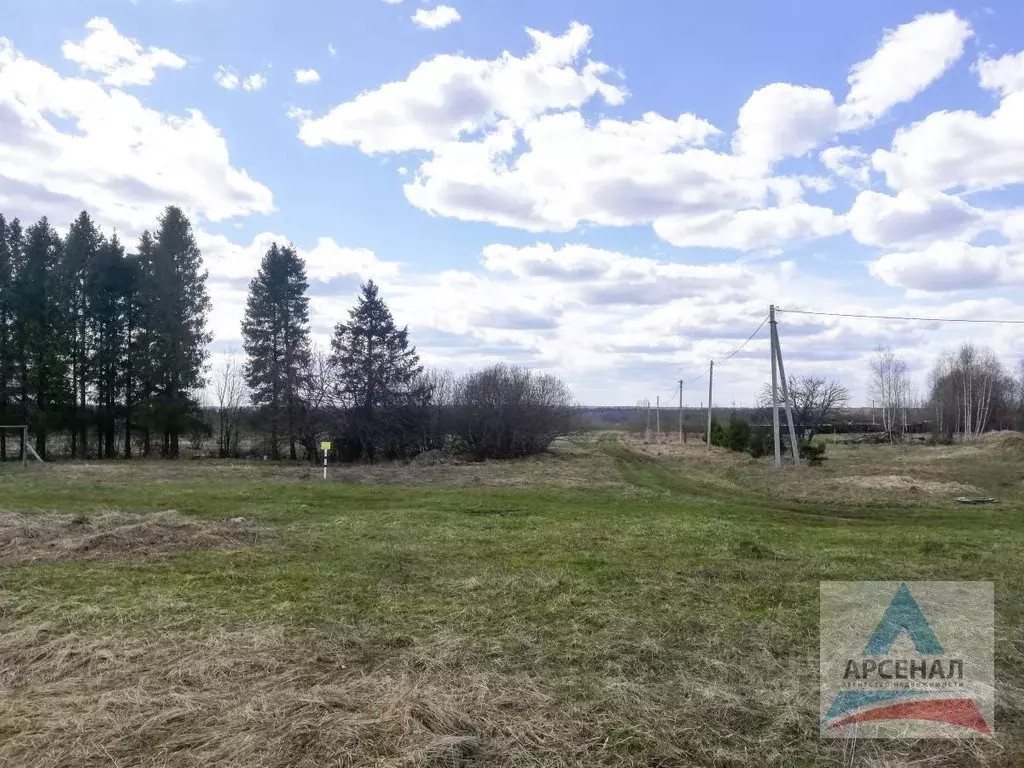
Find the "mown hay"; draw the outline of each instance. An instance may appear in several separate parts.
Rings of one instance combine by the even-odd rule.
[[[234,549],[256,544],[267,531],[245,522],[210,522],[188,518],[172,510],[145,515],[110,512],[89,516],[26,514],[0,511],[0,567],[30,563],[113,559],[122,557],[155,556],[181,551],[208,549]]]

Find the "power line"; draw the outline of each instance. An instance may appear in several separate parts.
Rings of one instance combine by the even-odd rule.
[[[724,358],[717,363],[720,366],[729,360],[744,348],[760,331],[768,321],[770,317],[766,316],[759,326],[755,330],[746,340]]]
[[[729,360],[741,351],[751,341],[755,338],[769,320],[767,315],[759,325],[750,335],[750,336],[720,361],[716,361],[716,365],[720,366]],[[699,375],[692,378],[686,379],[685,384],[690,384],[701,380],[711,372],[711,365]]]
[[[989,319],[957,318],[920,317],[912,316],[895,316],[849,313],[838,313],[793,309],[776,308],[777,313],[785,312],[799,314],[848,318],[873,319],[899,321],[916,321],[950,323],[999,324],[1024,325],[1024,319],[997,320]]]

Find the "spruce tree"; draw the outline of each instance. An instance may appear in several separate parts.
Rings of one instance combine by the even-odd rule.
[[[83,458],[87,457],[89,415],[87,409],[88,392],[92,377],[90,366],[92,355],[92,336],[90,282],[93,265],[102,242],[102,236],[87,212],[83,210],[70,227],[64,243],[62,262],[60,266],[62,301],[65,307],[69,333],[67,340],[69,358],[72,396],[71,423],[72,428],[71,445],[72,454]]]
[[[403,419],[409,411],[421,406],[427,393],[421,376],[422,370],[415,348],[409,345],[407,327],[398,328],[375,283],[371,280],[361,286],[361,293],[347,323],[337,323],[332,340],[332,362],[338,373],[337,396],[348,409],[342,449],[350,458],[374,460],[380,453],[393,458],[409,449],[412,435]]]
[[[125,305],[128,268],[123,249],[116,235],[108,240],[102,240],[95,256],[90,263],[86,287],[89,298],[89,335],[92,341],[92,352],[88,364],[95,392],[98,456],[113,458],[115,453],[116,413],[123,380],[122,369],[127,348],[125,326]]]
[[[49,429],[57,423],[60,409],[75,396],[67,389],[71,381],[67,376],[68,349],[65,341],[71,333],[61,290],[63,283],[60,269],[62,240],[45,217],[26,231],[21,268],[15,281],[16,316],[14,337],[18,359],[21,396],[28,423],[36,439],[36,450],[40,457],[46,459],[46,440]]]
[[[246,354],[245,379],[252,392],[252,403],[263,410],[270,426],[270,448],[273,459],[279,458],[279,440],[283,436],[288,440],[290,459],[297,459],[297,442],[302,405],[300,393],[302,375],[309,362],[309,300],[305,294],[308,286],[304,263],[292,246],[279,247],[275,242],[265,255],[256,277],[251,281],[242,330]]]
[[[149,458],[152,453],[152,434],[155,423],[155,400],[157,369],[153,356],[156,333],[154,318],[154,301],[157,291],[153,277],[154,273],[156,245],[151,233],[147,230],[141,235],[136,252],[132,258],[134,283],[132,295],[127,309],[130,340],[128,357],[125,365],[128,399],[126,403],[126,436],[130,436],[133,426],[141,427],[143,442],[142,448],[144,457]]]
[[[10,231],[5,218],[0,213],[0,425],[14,423],[15,417],[14,403],[16,387],[16,377],[14,333],[15,309],[14,303],[15,283],[15,263],[10,241]],[[0,461],[6,461],[7,433],[0,428]]]
[[[154,396],[157,406],[157,418],[162,431],[162,456],[174,458],[179,456],[179,439],[190,417],[198,407],[193,393],[203,385],[203,367],[208,355],[207,347],[212,337],[205,327],[211,303],[206,289],[207,272],[202,269],[202,256],[194,237],[190,222],[179,207],[168,206],[160,218],[153,249],[150,276],[145,282],[145,302],[152,331],[152,343],[149,350],[153,373]]]

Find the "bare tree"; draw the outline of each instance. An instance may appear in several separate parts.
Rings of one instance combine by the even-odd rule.
[[[334,387],[335,373],[329,351],[319,346],[313,346],[310,350],[309,357],[301,376],[299,391],[300,401],[303,405],[299,426],[299,438],[311,461],[315,461],[319,441],[329,439],[339,423],[339,411]]]
[[[848,406],[851,396],[848,388],[837,380],[830,380],[817,376],[806,376],[802,377],[790,376],[787,381],[795,428],[799,434],[809,439],[824,425],[834,420],[842,409]],[[766,417],[772,402],[772,392],[770,384],[765,384],[760,391],[757,402],[760,418]],[[785,405],[780,388],[779,395],[781,407]]]
[[[1005,370],[993,350],[966,342],[955,353],[943,355],[936,363],[930,375],[931,405],[936,415],[936,432],[948,437],[959,435],[964,441],[980,435],[989,427],[995,413],[1001,409],[1005,416],[1015,398],[1013,379]]]
[[[565,383],[555,376],[505,364],[499,364],[462,376],[458,381],[453,432],[466,451],[480,459],[512,458],[544,452],[555,438],[572,433],[576,428],[576,416],[572,395]]]
[[[880,347],[870,361],[871,373],[870,388],[872,397],[881,414],[883,430],[888,434],[891,443],[897,434],[902,435],[905,424],[905,412],[910,400],[911,392],[906,361],[897,355],[888,347]]]
[[[238,446],[240,417],[248,399],[248,391],[246,386],[242,361],[237,351],[230,350],[224,356],[220,364],[215,370],[213,376],[214,395],[217,401],[218,455],[222,458],[235,457],[239,455]]]

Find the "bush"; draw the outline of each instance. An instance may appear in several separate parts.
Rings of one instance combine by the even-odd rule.
[[[450,416],[452,433],[463,450],[478,459],[498,459],[526,456],[544,452],[555,438],[572,433],[576,428],[576,414],[571,394],[563,381],[550,374],[540,374],[524,368],[499,364],[461,377],[456,384]]]
[[[774,449],[772,431],[767,427],[751,428],[746,448],[747,452],[754,458],[760,458],[767,455],[772,454]]]
[[[826,459],[826,445],[823,443],[817,443],[808,440],[800,444],[800,454],[807,462],[809,466],[820,466]]]

